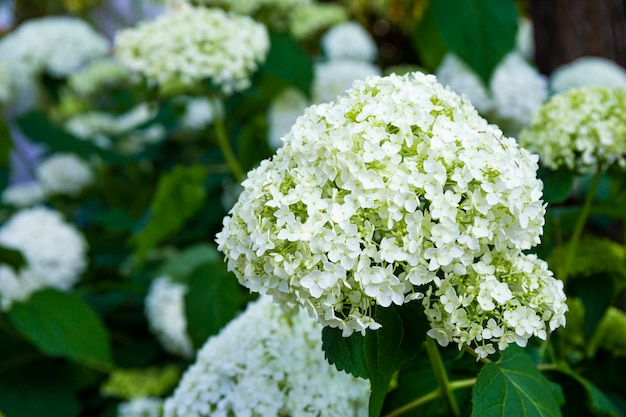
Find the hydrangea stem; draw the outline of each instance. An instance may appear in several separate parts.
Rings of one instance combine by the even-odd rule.
[[[599,167],[597,172],[593,176],[592,181],[588,190],[582,207],[577,220],[572,236],[570,240],[569,249],[565,257],[565,261],[562,265],[558,278],[564,281],[567,279],[567,275],[576,255],[578,243],[585,225],[590,213],[591,205],[595,197],[598,185],[602,175],[601,167]]]
[[[229,142],[223,119],[220,117],[216,117],[213,123],[219,146],[224,156],[226,162],[233,176],[238,183],[242,182],[244,175],[243,170],[236,157]]]
[[[449,381],[445,367],[437,346],[434,340],[428,337],[426,337],[425,346],[435,374],[436,379],[439,385],[439,389],[445,398],[451,410],[452,414],[457,417],[460,416],[460,410],[455,397],[454,398],[453,390]]]

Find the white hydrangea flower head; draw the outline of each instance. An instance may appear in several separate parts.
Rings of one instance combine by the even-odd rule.
[[[168,276],[162,276],[153,280],[145,300],[145,312],[150,328],[166,351],[184,358],[191,358],[194,352],[192,343],[187,331],[187,322],[185,314],[185,308],[184,297],[188,290],[187,286],[181,283],[175,282]]]
[[[477,75],[473,72],[469,66],[453,53],[447,53],[435,73],[439,82],[446,85],[459,94],[463,94],[482,115],[487,114],[493,107],[493,105],[489,91]]]
[[[514,132],[530,124],[534,112],[541,107],[548,97],[548,83],[546,77],[542,75],[517,52],[507,54],[496,69],[490,81],[490,90],[492,94],[493,106],[493,111],[498,119],[509,125]]]
[[[322,351],[321,328],[303,312],[286,312],[272,302],[271,297],[262,297],[257,301],[251,303],[241,315],[233,320],[217,335],[209,338],[198,354],[196,362],[186,371],[173,395],[164,401],[164,417],[245,416],[273,417],[278,416],[312,416],[335,417],[367,416],[369,396],[369,382],[339,371],[327,362]]]
[[[161,417],[162,414],[163,400],[151,397],[142,397],[118,404],[118,408],[117,417]]]
[[[431,325],[428,335],[436,339],[440,345],[445,346],[452,342],[461,345],[472,345],[480,358],[495,352],[495,344],[502,351],[512,342],[524,347],[531,336],[545,340],[550,331],[565,325],[565,314],[568,310],[562,281],[555,279],[546,262],[533,255],[486,252],[479,261],[469,267],[466,274],[447,273],[440,286],[429,288],[423,301],[426,315]]]
[[[283,145],[282,137],[287,134],[297,119],[304,111],[309,104],[307,98],[300,90],[290,87],[283,90],[272,102],[268,111],[268,140],[269,144],[274,150]]]
[[[9,310],[13,302],[25,300],[34,292],[43,288],[55,288],[61,290],[68,290],[75,284],[86,267],[87,263],[86,257],[87,245],[81,233],[72,225],[64,221],[59,212],[43,207],[34,207],[20,210],[0,227],[0,245],[16,249],[22,252],[26,261],[26,266],[22,268],[17,275],[13,269],[0,265],[0,309],[4,311]]]
[[[540,156],[542,163],[551,170],[563,166],[582,174],[590,174],[613,165],[626,169],[626,89],[590,86],[571,90],[555,95],[542,107],[535,114],[531,125],[520,134],[520,144]]]
[[[320,103],[329,102],[335,100],[353,85],[356,80],[362,80],[373,75],[380,75],[381,71],[379,67],[368,62],[342,59],[344,60],[333,60],[316,64],[314,68],[314,76],[312,84],[312,98],[315,103]]]
[[[181,124],[184,129],[193,130],[200,130],[206,127],[212,123],[216,116],[222,114],[221,102],[215,100],[211,100],[205,97],[188,97],[185,101],[185,112],[181,119]]]
[[[33,77],[46,72],[55,77],[63,77],[67,76],[89,60],[103,56],[109,51],[109,44],[106,38],[95,31],[84,21],[78,18],[55,16],[50,16],[41,18],[29,20],[21,24],[17,29],[0,39],[0,55],[10,63],[16,81],[20,88],[28,88],[33,81]]]
[[[290,16],[289,29],[294,38],[301,41],[310,39],[316,35],[335,25],[339,24],[348,20],[348,13],[341,5],[330,3],[315,3],[303,4],[296,8]]]
[[[545,207],[541,199],[543,183],[536,176],[538,157],[519,147],[514,139],[503,136],[501,131],[481,118],[468,101],[437,82],[435,76],[416,72],[401,76],[371,77],[359,82],[337,101],[309,107],[294,125],[273,158],[265,161],[249,173],[239,200],[224,220],[224,227],[217,237],[218,247],[226,256],[229,269],[235,273],[241,283],[253,291],[271,294],[280,303],[304,305],[324,325],[342,329],[344,335],[379,327],[370,314],[372,305],[400,305],[422,296],[419,287],[432,283],[438,286],[445,273],[462,275],[488,251],[519,252],[538,244],[543,230]]]
[[[358,61],[363,61],[372,62],[377,58],[378,52],[377,46],[372,37],[363,26],[354,21],[350,21],[334,26],[324,34],[321,40],[321,45],[326,57],[330,60],[341,59],[350,59]]]
[[[250,77],[265,59],[269,49],[269,38],[266,28],[249,17],[232,14],[216,8],[211,9],[191,7],[185,7],[159,16],[152,20],[143,22],[136,27],[123,30],[117,33],[115,41],[115,52],[119,60],[132,70],[145,76],[148,81],[160,86],[172,83],[177,84],[192,85],[208,78],[224,95],[245,89],[250,85]]]
[[[35,175],[38,182],[46,195],[61,195],[76,196],[94,181],[94,176],[91,167],[83,160],[74,154],[70,153],[57,153],[48,157],[36,166]]]
[[[11,185],[4,190],[3,191],[0,200],[3,203],[14,207],[23,208],[33,206],[42,202],[45,200],[45,195],[43,190],[39,183],[35,181]]]
[[[626,88],[626,70],[612,61],[605,58],[588,56],[579,58],[567,64],[561,66],[552,73],[550,79],[550,90],[554,93],[560,93],[571,89],[589,86],[601,86],[611,88]]]

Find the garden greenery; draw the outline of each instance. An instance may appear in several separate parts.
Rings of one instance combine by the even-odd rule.
[[[184,417],[517,416],[624,416],[626,411],[622,370],[626,368],[625,130],[626,110],[623,70],[611,62],[586,57],[548,76],[539,74],[532,60],[532,23],[511,0],[349,1],[287,0],[170,0],[151,5],[156,12],[135,24],[125,21],[105,38],[102,16],[43,16],[17,25],[0,38],[0,327],[0,417],[82,416],[109,417]]]

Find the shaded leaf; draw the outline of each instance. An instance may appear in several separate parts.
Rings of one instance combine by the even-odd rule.
[[[310,96],[310,87],[313,77],[312,61],[302,47],[288,34],[272,32],[270,35],[270,49],[265,63],[260,70],[261,73],[268,74],[285,81],[286,85],[292,85],[299,89],[308,96]]]
[[[4,264],[8,265],[17,270],[26,265],[26,260],[21,252],[21,251],[11,248],[0,245],[0,265]]]
[[[552,170],[541,166],[538,171],[538,177],[543,181],[544,187],[543,193],[545,201],[551,203],[559,203],[565,201],[570,195],[572,191],[574,182],[576,175],[575,171],[568,170],[563,168],[558,170]]]
[[[185,296],[185,310],[187,322],[187,331],[195,348],[201,347],[209,336],[216,334],[242,309],[247,300],[235,276],[227,270],[225,265],[220,260],[212,263],[203,264],[194,271],[190,277],[187,292]]]
[[[473,403],[472,416],[490,417],[495,416],[514,416],[536,417],[561,416],[560,407],[564,401],[561,389],[558,385],[551,382],[538,370],[533,360],[520,348],[516,346],[509,346],[503,353],[503,360],[499,363],[487,363],[479,373],[473,392]]]
[[[204,243],[200,243],[189,247],[177,253],[170,259],[165,262],[159,269],[157,275],[167,275],[177,280],[182,280],[201,265],[220,261],[222,257],[214,246]]]
[[[8,316],[14,327],[36,346],[40,351],[50,356],[63,357],[76,362],[101,369],[108,369],[112,363],[108,332],[100,318],[89,305],[79,298],[66,293],[51,289],[35,292],[27,301],[14,304],[9,312]]]
[[[142,261],[149,250],[157,246],[162,240],[178,231],[185,223],[200,207],[204,202],[206,193],[204,185],[207,177],[206,170],[200,164],[190,166],[177,166],[171,171],[161,176],[154,196],[151,203],[148,218],[143,228],[132,237],[131,241],[136,247],[135,255]]]
[[[585,390],[587,397],[587,406],[594,416],[618,417],[622,417],[620,412],[609,398],[595,385],[578,374],[571,371],[564,372],[580,384]]]
[[[494,70],[503,57],[514,48],[517,28],[518,13],[513,0],[432,0],[431,6],[434,20],[444,43],[450,50],[454,52],[476,72],[487,85]]]
[[[371,386],[371,393],[369,407],[369,417],[379,416],[391,380],[396,371],[405,363],[415,357],[421,350],[428,325],[420,303],[410,303],[402,306],[393,305],[387,308],[372,306],[372,314],[375,320],[381,324],[381,328],[375,331],[367,331],[365,335],[355,334],[341,340],[341,330],[326,328],[323,332],[323,347],[328,361],[340,370],[344,370],[356,376],[369,379]]]
[[[415,29],[412,35],[412,44],[425,66],[434,71],[440,64],[448,49],[441,38],[441,35],[434,19],[432,3],[428,8],[427,8],[418,25]]]

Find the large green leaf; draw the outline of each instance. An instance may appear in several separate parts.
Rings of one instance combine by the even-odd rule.
[[[541,166],[538,172],[538,177],[543,181],[544,187],[543,191],[545,200],[550,203],[560,203],[566,200],[570,195],[572,191],[574,182],[576,176],[575,172],[564,168],[557,170],[552,170]]]
[[[200,348],[209,336],[216,334],[225,325],[243,308],[247,300],[235,276],[227,270],[223,262],[218,261],[202,265],[191,274],[185,299],[185,306],[187,322],[187,331],[195,347]]]
[[[206,193],[204,184],[207,178],[207,172],[200,164],[189,166],[177,166],[171,171],[162,175],[157,186],[156,192],[152,200],[147,221],[142,229],[137,232],[131,239],[136,248],[135,254],[139,260],[143,259],[149,250],[157,246],[162,240],[178,231],[185,223],[201,206],[204,202]]]
[[[358,377],[370,379],[371,393],[369,407],[369,417],[379,416],[391,380],[396,371],[405,363],[417,355],[421,350],[427,327],[427,322],[420,303],[410,303],[402,306],[392,306],[385,308],[378,306],[372,306],[372,314],[375,320],[381,324],[381,328],[375,331],[368,330],[364,337],[360,334],[354,334],[347,338],[342,338],[340,330],[327,327],[322,331],[323,349],[329,362],[334,365],[340,370],[344,370]]]
[[[435,70],[440,64],[448,49],[442,39],[433,15],[432,3],[426,10],[419,23],[416,27],[412,35],[412,44],[421,59],[424,66],[431,70]]]
[[[56,357],[63,357],[82,364],[104,370],[109,369],[112,363],[109,336],[107,330],[99,317],[89,305],[82,300],[72,295],[52,289],[47,289],[35,293],[25,302],[14,304],[9,312],[8,316],[14,327],[36,346],[42,353]]]
[[[514,48],[518,15],[514,0],[431,0],[433,17],[442,39],[446,46],[460,57],[478,74],[483,81],[487,84],[499,61]]]
[[[177,280],[183,280],[200,266],[204,264],[216,262],[222,259],[222,256],[215,247],[206,243],[199,243],[182,250],[166,261],[159,269],[157,275],[167,275]]]
[[[560,407],[564,401],[560,386],[549,381],[537,368],[532,358],[517,346],[510,346],[504,351],[502,361],[498,363],[489,363],[485,365],[479,374],[473,392],[473,405],[472,416],[489,417],[501,416],[538,417],[556,417],[561,416]]]
[[[567,371],[564,373],[579,383],[585,391],[587,398],[587,406],[594,416],[619,417],[622,416],[620,412],[609,398],[595,385],[578,374],[572,371]]]
[[[283,81],[288,85],[295,86],[308,96],[310,95],[310,87],[313,77],[312,61],[302,47],[289,35],[285,33],[278,33],[272,32],[270,35],[270,41],[271,47],[265,63],[260,70],[261,73],[274,76]]]

